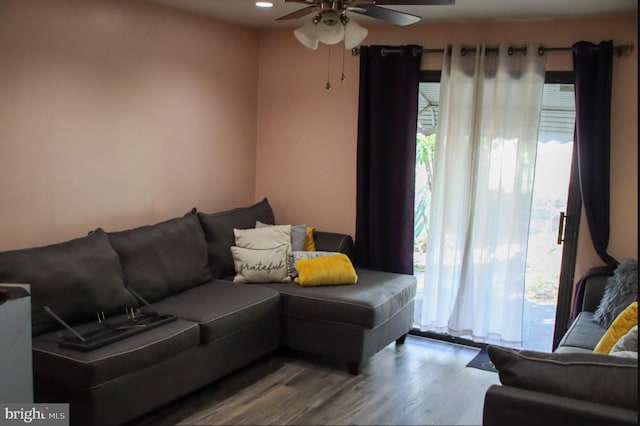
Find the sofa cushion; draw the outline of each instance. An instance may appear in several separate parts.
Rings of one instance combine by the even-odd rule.
[[[207,250],[203,232],[198,219],[195,213],[188,213],[184,217],[171,219],[154,225],[144,226],[125,231],[108,233],[109,239],[120,258],[124,275],[125,284],[143,297],[150,303],[208,281],[211,277],[207,261]]]
[[[234,264],[230,249],[235,243],[234,228],[241,229],[255,228],[256,220],[270,225],[275,223],[273,212],[268,201],[265,197],[262,201],[249,207],[238,208],[213,214],[198,213],[198,217],[201,223],[206,239],[209,265],[214,278],[225,278],[234,275]]]
[[[592,352],[601,338],[605,334],[606,329],[593,321],[593,312],[582,311],[576,318],[569,329],[565,334],[559,344],[557,352],[566,352],[570,351],[574,348],[579,349],[575,352],[581,351]]]
[[[547,353],[525,350],[520,351],[490,345],[487,350],[490,358],[499,373],[500,380],[503,385],[563,396],[636,410],[638,406],[637,394],[638,366],[636,360],[591,353]]]
[[[44,306],[48,306],[66,322],[73,323],[95,317],[97,311],[103,311],[107,314],[136,304],[136,300],[124,287],[122,271],[117,254],[110,245],[106,235],[103,231],[97,231],[88,236],[53,245],[5,252],[0,254],[0,282],[27,283],[31,285],[32,331],[34,336],[53,329],[60,328],[59,323],[44,310]]]
[[[57,343],[58,332],[47,333],[33,339],[33,359],[34,375],[63,383],[68,386],[84,389],[95,387],[108,381],[157,364],[186,350],[197,347],[199,340],[198,324],[177,318],[177,320],[107,345],[89,352],[84,352],[59,347]],[[81,333],[94,326],[96,321],[75,327]],[[111,319],[115,322],[126,319],[125,314]]]
[[[154,304],[155,308],[162,314],[169,314],[198,323],[200,327],[201,337],[201,343],[205,344],[214,342],[238,331],[266,321],[279,321],[280,311],[280,298],[277,292],[256,286],[238,284],[214,279],[212,282],[193,288]]]
[[[406,305],[414,301],[416,289],[416,280],[414,276],[356,268],[358,279],[358,284],[341,286],[324,286],[302,287],[294,283],[262,284],[256,285],[272,288],[281,294],[284,315],[302,318],[306,318],[316,321],[326,321],[347,324],[372,329],[382,324],[392,317]]]

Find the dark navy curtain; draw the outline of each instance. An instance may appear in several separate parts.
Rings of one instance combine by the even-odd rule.
[[[360,71],[357,168],[356,223],[356,263],[360,266],[378,270],[409,274],[413,274],[413,260],[415,161],[418,97],[420,77],[421,46],[363,46],[360,50]]]
[[[613,42],[603,41],[596,45],[590,42],[582,41],[573,44],[573,60],[575,80],[576,128],[576,141],[580,187],[586,219],[594,249],[605,264],[590,270],[578,281],[571,313],[568,324],[569,326],[580,311],[586,278],[594,276],[607,276],[612,274],[619,262],[607,253],[610,233],[610,118],[613,51]]]
[[[595,251],[607,266],[614,267],[619,263],[607,253],[610,231],[609,213],[610,209],[610,122],[613,46],[612,41],[604,41],[596,45],[589,42],[581,41],[573,45],[573,60],[575,80],[576,128],[576,138],[580,186],[586,219]]]

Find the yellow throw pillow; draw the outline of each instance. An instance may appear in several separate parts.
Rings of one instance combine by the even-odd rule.
[[[627,334],[632,327],[638,324],[638,301],[632,303],[619,314],[595,347],[593,352],[600,354],[608,354],[618,340]]]
[[[307,227],[306,229],[306,233],[304,245],[303,251],[316,251],[315,242],[313,232],[315,231],[315,227]]]
[[[296,268],[298,275],[295,279],[295,282],[302,286],[336,285],[343,284],[355,284],[358,277],[348,256],[341,253],[339,254],[325,256],[309,259],[301,259],[296,262]]]

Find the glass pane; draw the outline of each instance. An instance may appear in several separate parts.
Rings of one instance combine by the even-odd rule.
[[[566,212],[566,205],[570,176],[575,115],[575,109],[573,85],[561,84],[545,84],[540,121],[536,167],[531,215],[525,284],[525,299],[523,325],[523,346],[527,349],[543,351],[551,351],[555,321],[557,299],[562,253],[562,245],[557,244],[558,221],[560,212]]]
[[[431,190],[433,163],[433,157],[435,145],[435,136],[437,121],[440,83],[428,83],[422,82],[419,87],[418,120],[418,132],[416,138],[416,167],[414,227],[414,274],[417,278],[418,284],[416,300],[416,310],[421,305],[422,295],[426,245],[429,228],[428,220],[431,196]]]

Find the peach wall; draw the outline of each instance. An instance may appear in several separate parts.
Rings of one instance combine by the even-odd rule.
[[[325,91],[329,51],[325,45],[315,52],[303,48],[288,30],[256,31],[144,2],[129,0],[3,0],[0,4],[0,244],[0,250],[51,243],[81,235],[98,226],[114,231],[179,216],[194,205],[204,211],[217,211],[269,197],[279,222],[306,223],[324,229],[354,234],[358,79],[358,57],[344,55],[346,80],[340,81],[343,53],[337,46],[331,49],[330,78],[334,88]],[[448,43],[542,42],[552,46],[567,46],[578,40],[612,39],[619,44],[637,40],[636,16],[578,20],[422,24],[409,27],[370,26],[366,44],[417,44],[436,49]],[[612,122],[612,225],[610,253],[616,257],[637,256],[637,48],[629,56],[615,59]],[[598,263],[582,224],[577,274]],[[571,70],[570,54],[551,53],[548,69]],[[424,55],[423,69],[439,69],[440,55]]]
[[[219,22],[140,1],[78,0],[2,0],[0,10],[0,250],[46,244],[80,236],[99,225],[110,231],[147,224],[181,215],[194,206],[205,212],[252,203],[255,192],[255,156],[257,105],[258,31]]]
[[[317,51],[310,51],[299,44],[290,31],[261,33],[260,56],[258,138],[256,178],[256,200],[268,195],[278,223],[306,223],[321,229],[354,234],[356,145],[358,110],[358,60],[349,54],[345,56],[345,81],[340,80],[342,72],[342,49],[332,48],[331,69],[329,74],[327,48],[321,48]],[[330,90],[324,89],[328,78],[332,85]]]
[[[323,88],[327,79],[328,47],[321,44],[318,51],[310,51],[298,43],[290,30],[269,30],[260,34],[260,68],[256,186],[256,200],[268,195],[280,223],[306,223],[322,229],[355,234],[356,151],[358,94],[358,58],[347,55],[345,66],[347,81],[339,83],[342,49],[335,45],[331,50],[331,77],[334,87],[328,91]],[[578,40],[598,41],[611,38],[616,44],[635,42],[637,38],[637,16],[573,20],[422,24],[406,27],[370,26],[366,45],[381,44],[388,45],[417,44],[427,48],[442,48],[448,43],[540,42],[550,46],[570,46]],[[614,257],[637,256],[637,46],[629,56],[615,59],[612,116],[612,195],[610,252]],[[584,225],[580,235],[577,276],[598,262],[593,256],[590,242]],[[569,52],[552,52],[549,57],[548,70],[571,70],[573,66]],[[423,57],[423,69],[440,69],[441,55],[428,54]]]

